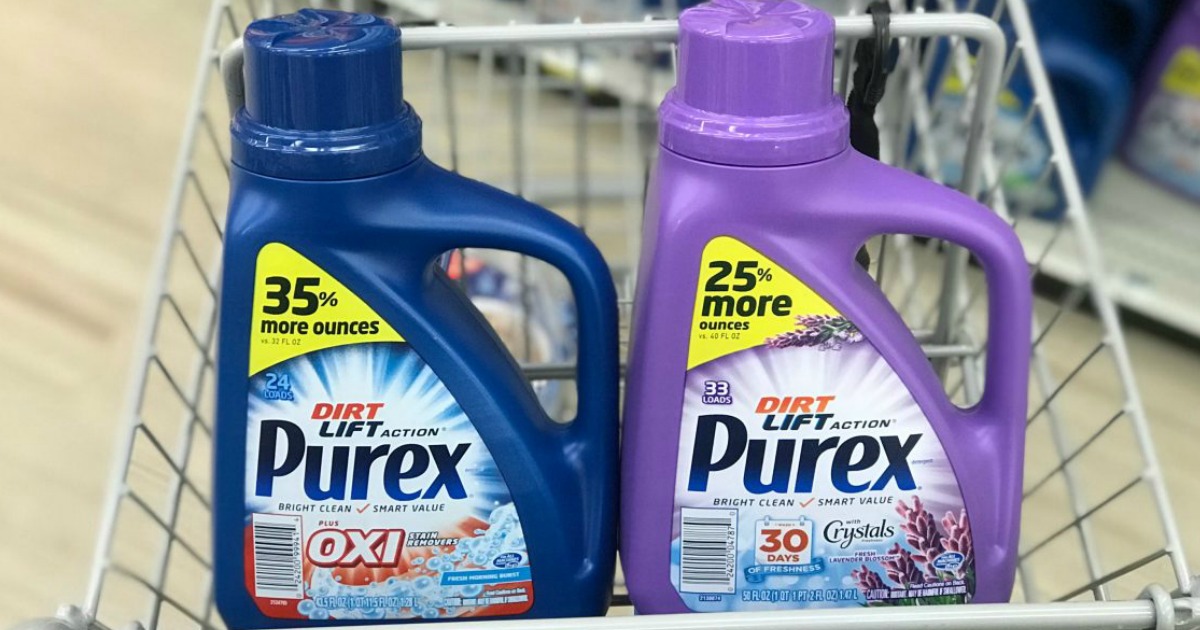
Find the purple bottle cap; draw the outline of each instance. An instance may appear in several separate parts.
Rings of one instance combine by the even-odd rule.
[[[833,88],[834,21],[828,14],[793,0],[715,0],[684,11],[680,18],[677,86],[669,92],[660,109],[660,143],[669,150],[702,161],[741,166],[787,166],[823,160],[844,150],[849,146],[848,112]]]

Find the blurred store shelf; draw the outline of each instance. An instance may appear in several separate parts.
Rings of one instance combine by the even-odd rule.
[[[1099,184],[1089,200],[1090,219],[1099,238],[1107,269],[1108,291],[1122,307],[1200,339],[1200,255],[1200,204],[1170,192],[1141,177],[1116,160],[1112,160],[1106,167]],[[1047,275],[1072,285],[1082,283],[1086,275],[1076,245],[1067,241],[1071,231],[1058,229],[1058,224],[1028,218],[1016,226],[1032,256],[1053,239],[1065,240],[1056,247],[1051,247],[1042,269]]]

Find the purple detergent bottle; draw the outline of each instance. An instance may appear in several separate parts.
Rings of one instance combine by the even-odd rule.
[[[834,22],[828,15],[793,1],[717,0],[682,13],[677,84],[660,107],[660,155],[650,184],[634,322],[625,416],[621,555],[632,601],[641,614],[1006,601],[1013,586],[1018,533],[1031,324],[1031,286],[1021,245],[1009,226],[980,204],[952,189],[870,159],[848,147],[848,112],[833,90]],[[968,410],[952,405],[913,334],[868,274],[855,263],[855,252],[870,237],[894,232],[946,239],[974,252],[988,279],[990,340],[983,400]]]
[[[1138,110],[1124,148],[1124,157],[1131,166],[1151,179],[1184,195],[1200,200],[1200,0],[1188,0],[1181,5],[1144,74],[1145,79],[1140,89]]]

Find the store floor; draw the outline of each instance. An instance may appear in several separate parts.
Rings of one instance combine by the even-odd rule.
[[[45,0],[6,6],[6,36],[0,40],[5,89],[0,94],[0,120],[7,120],[0,152],[0,381],[5,436],[0,448],[0,628],[23,618],[52,613],[59,603],[80,603],[86,585],[140,311],[171,177],[208,4],[207,0],[110,0],[86,3],[69,0]],[[1143,331],[1128,332],[1129,345],[1180,524],[1186,536],[1200,517],[1196,453],[1200,445],[1194,423],[1200,399],[1194,376],[1200,372],[1200,355]],[[610,228],[596,234],[610,256],[621,250],[622,215],[611,215]],[[1130,529],[1114,528],[1121,536],[1157,536],[1144,514],[1130,512]],[[1095,322],[1075,315],[1069,330],[1082,337],[1096,334]],[[1114,463],[1136,461],[1137,451],[1128,443],[1107,453]],[[1185,543],[1195,564],[1200,557],[1200,542],[1193,537]],[[1098,380],[1097,391],[1110,386]]]

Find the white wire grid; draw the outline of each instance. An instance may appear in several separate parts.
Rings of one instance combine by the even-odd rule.
[[[934,141],[931,129],[955,116],[969,133],[961,188],[985,201],[1021,232],[1034,279],[1050,253],[1068,251],[1083,260],[1088,280],[1037,301],[1019,578],[1014,601],[1071,603],[825,611],[785,614],[669,616],[548,622],[487,622],[491,628],[581,627],[628,628],[970,627],[1149,628],[1191,624],[1192,584],[1113,303],[1102,286],[1101,262],[1024,5],[1020,0],[997,1],[990,17],[1006,25],[1009,35],[977,16],[952,15],[957,3],[944,0],[936,12],[899,15],[892,22],[900,53],[880,115],[884,160],[939,179],[943,163],[964,152]],[[224,209],[228,191],[228,114],[217,61],[250,19],[293,8],[245,0],[214,0],[147,298],[127,408],[89,587],[83,606],[63,608],[59,622],[75,629],[133,622],[145,628],[223,627],[212,605],[210,505],[214,317]],[[605,19],[629,19],[628,23],[607,25],[410,27],[404,31],[405,48],[430,50],[405,55],[406,95],[425,119],[425,149],[437,162],[533,199],[578,222],[595,239],[620,277],[635,267],[644,181],[654,145],[653,109],[671,82],[673,21],[643,22],[637,7],[626,1],[603,5]],[[948,395],[967,405],[981,392],[986,314],[980,276],[965,254],[941,243],[894,236],[885,248],[873,242],[873,272],[944,374]],[[1000,86],[1024,71],[1033,85],[1021,126],[1045,135],[1052,151],[1038,180],[1066,201],[1065,220],[1049,225],[1010,203],[1000,182],[1012,163],[1011,147],[991,148],[991,108]],[[564,6],[488,0],[437,2],[392,0],[385,9],[403,19],[493,23],[552,17]],[[869,17],[839,17],[839,58],[872,29]],[[967,107],[952,107],[939,88],[950,75],[968,87]],[[572,365],[529,365],[531,376],[570,379]],[[842,62],[837,86],[844,95],[851,68]],[[935,77],[938,58],[949,60]]]

